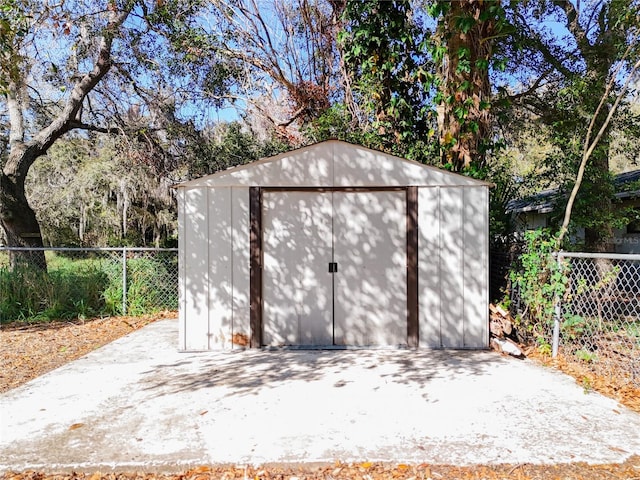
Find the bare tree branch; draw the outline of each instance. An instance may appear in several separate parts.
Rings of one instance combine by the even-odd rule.
[[[588,39],[587,32],[582,27],[579,22],[579,12],[570,0],[553,0],[553,3],[565,13],[567,20],[567,27],[576,40],[578,47],[583,54],[583,55],[589,50],[591,46]]]
[[[515,102],[522,98],[527,98],[540,88],[542,81],[548,77],[553,71],[552,69],[549,69],[544,72],[525,90],[516,94],[507,96],[507,99],[513,102]]]
[[[623,65],[623,61],[620,62],[611,77],[602,96],[599,104],[591,119],[584,142],[583,153],[577,176],[566,206],[563,221],[558,238],[558,245],[560,246],[567,232],[571,217],[572,209],[583,179],[587,163],[598,143],[609,126],[614,115],[622,99],[626,94],[629,85],[636,73],[640,68],[640,59],[631,68],[627,74],[625,82],[614,103],[611,107],[605,120],[596,135],[592,142],[591,139],[596,120],[601,110],[608,99],[610,92],[616,83],[617,77]],[[635,43],[631,42],[621,60],[627,57]]]
[[[100,40],[97,58],[92,70],[84,75],[76,82],[62,111],[50,124],[39,132],[28,142],[24,145],[24,127],[21,109],[12,113],[12,130],[11,137],[13,141],[11,152],[3,171],[6,176],[25,176],[31,165],[42,154],[59,138],[70,129],[70,123],[75,120],[84,100],[91,91],[109,71],[111,64],[111,49],[114,36],[119,28],[128,16],[130,10],[124,11],[111,11],[104,33]],[[20,104],[14,103],[13,108],[18,108]],[[29,155],[23,154],[29,149]]]
[[[78,121],[73,121],[69,122],[69,129],[75,129],[89,131],[98,133],[113,134],[118,134],[122,132],[122,129],[114,127],[102,127],[85,123]]]

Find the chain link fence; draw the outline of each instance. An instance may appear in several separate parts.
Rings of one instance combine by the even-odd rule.
[[[0,247],[0,322],[52,320],[57,319],[86,318],[105,315],[139,315],[178,308],[178,260],[177,249],[133,248],[26,248]]]
[[[566,290],[557,307],[557,317],[556,342],[565,357],[570,356],[585,364],[595,373],[604,377],[614,375],[624,378],[628,383],[640,388],[640,255],[589,254],[560,252],[557,257],[567,278]]]

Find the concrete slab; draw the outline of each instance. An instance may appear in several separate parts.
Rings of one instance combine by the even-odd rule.
[[[572,378],[526,361],[502,357],[488,351],[255,351],[208,353],[177,353],[177,321],[161,320],[0,397],[0,471],[32,469],[90,471],[111,469],[124,470],[174,471],[197,465],[362,461],[457,464],[461,465],[507,463],[621,462],[640,451],[640,416],[598,393],[585,393]]]

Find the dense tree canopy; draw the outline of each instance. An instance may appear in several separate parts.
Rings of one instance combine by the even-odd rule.
[[[632,66],[637,59],[640,4],[633,0],[619,0],[603,2],[573,2],[551,0],[520,3],[507,13],[514,28],[510,41],[506,44],[509,66],[506,89],[512,92],[507,96],[513,101],[513,108],[527,113],[534,123],[542,123],[550,129],[547,141],[556,148],[546,159],[546,169],[561,187],[569,190],[574,183],[586,143],[594,138],[607,119],[615,99],[628,76],[633,75]],[[611,203],[613,191],[610,172],[610,151],[612,127],[607,125],[586,166],[584,181],[576,206],[575,218],[578,224],[585,227],[587,248],[594,250],[606,250],[616,222],[616,214]],[[628,105],[635,98],[626,96],[623,100],[618,118],[629,113]],[[514,86],[514,78],[520,83]]]

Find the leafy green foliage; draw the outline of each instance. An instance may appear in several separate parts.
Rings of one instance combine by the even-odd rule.
[[[193,136],[190,140],[187,152],[188,157],[192,160],[189,166],[189,175],[193,177],[209,174],[234,166],[245,164],[263,157],[275,155],[290,149],[291,145],[273,135],[263,140],[258,139],[257,135],[246,126],[237,122],[223,123],[203,132],[193,132]]]
[[[498,43],[496,39],[503,37],[510,31],[503,3],[497,0],[454,2],[443,0],[431,0],[428,12],[437,22],[436,34],[430,45],[430,52],[439,70],[437,82],[438,92],[435,98],[442,111],[442,119],[440,145],[442,152],[442,163],[454,171],[462,171],[474,165],[481,169],[485,167],[488,153],[499,149],[502,144],[497,138],[492,128],[492,112],[490,68],[500,56],[496,54]]]
[[[479,178],[493,182],[494,187],[489,190],[490,241],[500,244],[508,244],[515,229],[513,214],[507,211],[509,200],[522,197],[527,184],[522,177],[522,172],[518,172],[514,161],[509,154],[494,157],[494,161],[483,170],[476,170]]]
[[[3,0],[0,3],[0,58],[2,65],[0,69],[0,95],[6,95],[8,92],[7,88],[10,82],[15,82],[21,73],[20,69],[22,61],[22,56],[19,51],[19,45],[23,37],[27,36],[29,24],[28,14],[25,10],[25,2],[17,0]]]
[[[134,156],[129,156],[126,143],[122,143],[120,138],[101,137],[95,138],[77,137],[60,140],[31,169],[26,186],[29,199],[37,213],[44,237],[48,244],[56,246],[119,246],[164,245],[170,242],[176,228],[176,208],[169,181],[156,173],[155,169]]]
[[[552,254],[558,250],[557,239],[546,230],[539,229],[527,232],[525,236],[525,246],[519,260],[520,266],[510,272],[512,288],[517,289],[518,295],[526,307],[526,314],[518,317],[518,325],[523,328],[526,333],[534,338],[544,350],[548,350],[549,332],[553,324],[556,303],[564,293],[568,279],[564,273],[563,268]]]
[[[101,294],[107,284],[107,275],[94,265],[83,262],[72,267],[67,261],[61,260],[51,266],[49,273],[24,266],[17,267],[12,272],[7,268],[0,268],[0,289],[3,293],[0,303],[0,318],[3,322],[14,321],[38,321],[58,319],[85,318],[97,315],[105,311],[105,304]]]
[[[0,321],[4,323],[14,321],[46,321],[64,319],[83,319],[103,315],[122,314],[122,262],[97,258],[71,259],[58,255],[48,255],[48,272],[23,266],[10,270],[7,265],[0,265],[0,291],[4,292],[0,300]],[[172,284],[168,289],[167,282],[176,282],[170,272],[177,272],[176,256],[172,254],[151,259],[129,259],[127,267],[127,314],[136,315],[151,313],[165,309],[176,309],[178,304],[177,291]]]
[[[429,32],[418,20],[412,9],[412,2],[407,0],[367,0],[347,2],[344,14],[345,27],[339,38],[344,51],[344,59],[353,81],[352,85],[357,102],[362,108],[369,146],[424,161],[432,150],[429,144],[435,142],[436,118],[432,103],[434,79],[427,49]],[[409,149],[410,144],[420,148]]]
[[[623,68],[618,72],[626,72],[629,64],[636,61],[638,52],[639,4],[633,0],[588,3],[577,5],[573,2],[544,0],[537,2],[511,2],[506,10],[508,19],[514,28],[504,43],[506,75],[501,76],[506,88],[501,89],[501,96],[510,100],[512,106],[523,109],[536,125],[543,125],[551,131],[548,140],[554,148],[540,169],[546,172],[556,186],[568,193],[573,187],[587,137],[592,140],[605,121],[615,98],[619,84],[607,93],[607,85],[624,75],[614,73],[620,64]],[[585,226],[586,248],[595,252],[611,249],[607,242],[612,236],[612,229],[619,220],[617,209],[613,208],[610,169],[612,130],[608,128],[591,155],[572,215],[573,226]],[[513,92],[514,78],[523,85],[514,96],[508,92]],[[553,31],[546,26],[548,21],[557,22],[558,26]],[[626,115],[627,109],[622,104],[616,114]],[[602,99],[603,103],[598,116],[593,118]],[[566,35],[557,35],[559,28],[565,29]],[[564,211],[564,202],[559,202],[558,209]],[[587,130],[594,119],[592,131]]]

